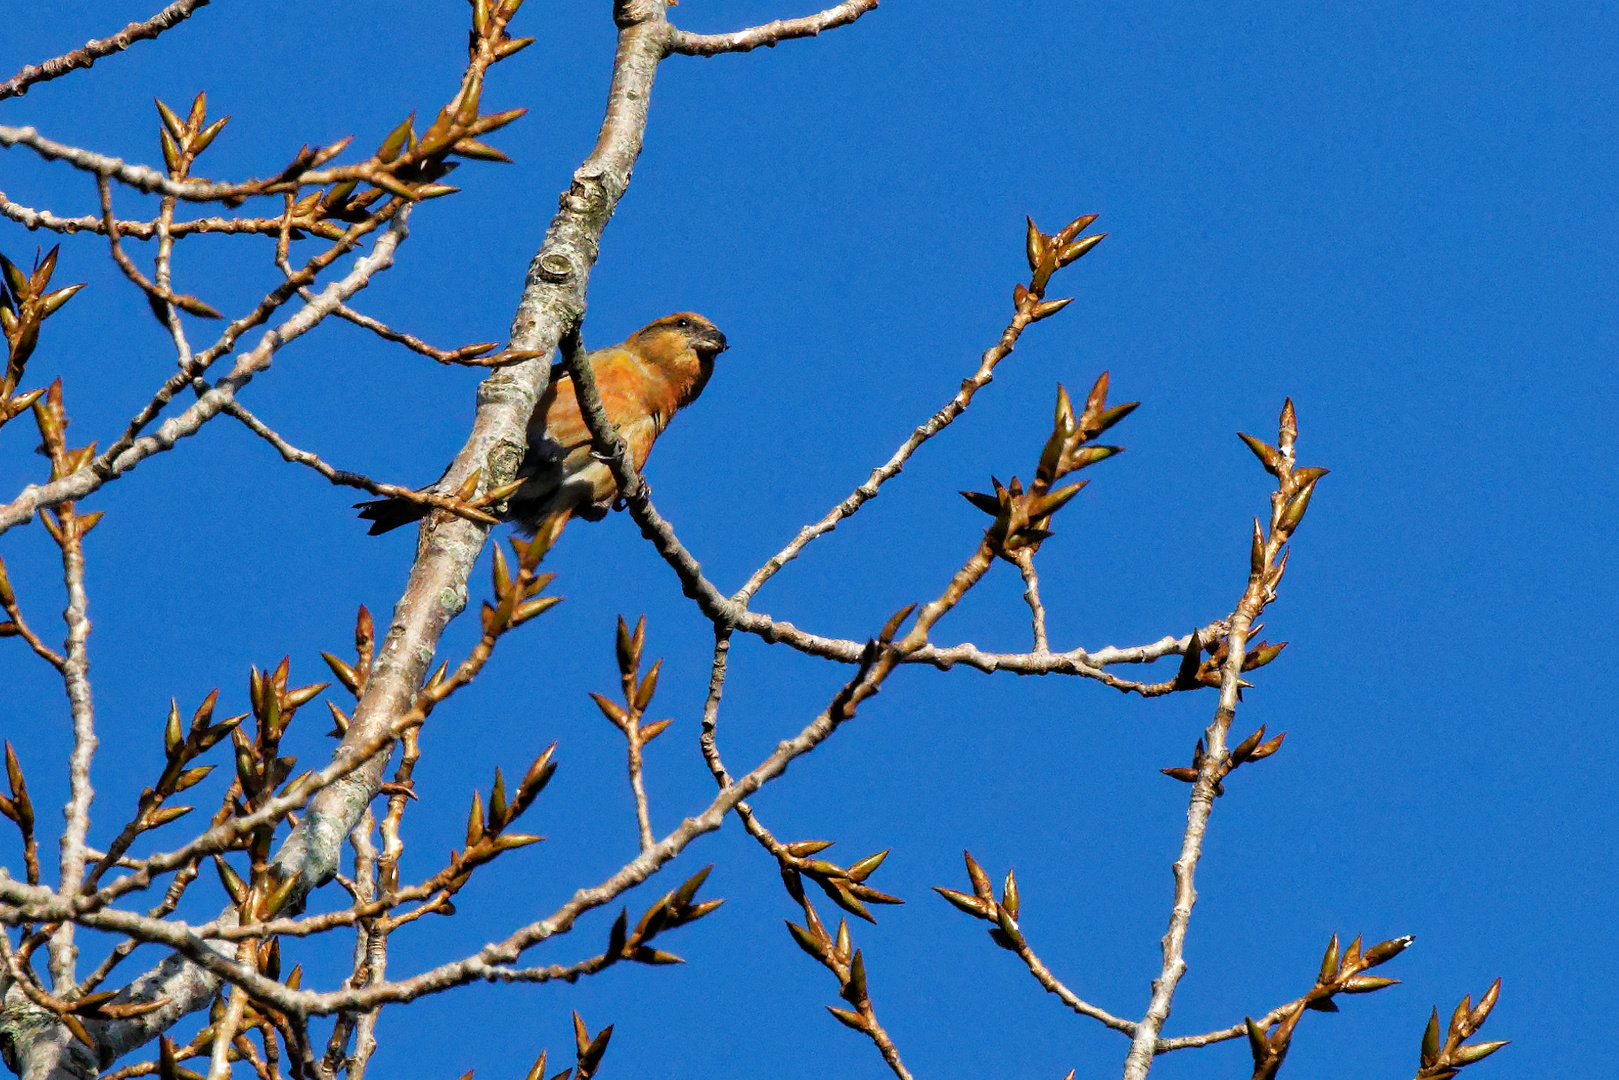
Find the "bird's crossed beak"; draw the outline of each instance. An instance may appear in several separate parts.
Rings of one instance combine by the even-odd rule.
[[[709,351],[716,355],[728,348],[727,340],[724,334],[716,328],[704,332],[700,340],[700,347],[705,351]]]

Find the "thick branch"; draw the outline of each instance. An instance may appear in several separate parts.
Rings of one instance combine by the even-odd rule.
[[[644,136],[650,92],[667,31],[661,3],[627,12],[621,3],[619,39],[606,115],[595,150],[579,168],[531,266],[509,337],[513,349],[534,351],[538,357],[503,369],[480,385],[472,434],[443,479],[452,491],[477,469],[485,490],[510,481],[525,450],[525,426],[548,379],[548,358],[565,328],[578,320],[601,235],[627,185]],[[427,519],[406,590],[337,756],[344,757],[388,730],[394,719],[409,709],[427,673],[443,629],[466,605],[466,580],[489,531],[487,525],[435,515]],[[300,878],[300,894],[331,879],[337,868],[341,842],[380,785],[387,754],[365,754],[369,759],[341,782],[319,793],[274,860],[280,873]]]
[[[87,646],[90,629],[81,526],[73,509],[65,506],[60,510],[61,551],[68,602],[64,617],[68,631],[64,646],[63,680],[70,707],[74,739],[69,763],[70,796],[64,809],[65,827],[60,842],[60,894],[65,897],[77,892],[84,878],[90,809],[94,794],[89,773],[97,744],[92,693],[89,679]],[[62,993],[75,985],[77,953],[72,925],[66,923],[51,937],[50,964],[55,990]]]

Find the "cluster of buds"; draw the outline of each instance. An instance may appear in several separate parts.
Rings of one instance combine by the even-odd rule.
[[[591,1080],[596,1074],[612,1034],[613,1026],[609,1025],[592,1037],[580,1015],[574,1011],[573,1019],[576,1047],[576,1065],[552,1076],[549,1080]],[[543,1049],[526,1076],[526,1080],[545,1080],[548,1052]],[[468,1072],[460,1080],[469,1080],[473,1073]]]
[[[1105,233],[1079,237],[1080,233],[1098,219],[1095,214],[1078,217],[1053,236],[1041,233],[1031,218],[1027,218],[1026,253],[1032,277],[1027,287],[1019,283],[1014,290],[1014,304],[1020,314],[1026,314],[1028,322],[1038,321],[1056,313],[1071,302],[1071,298],[1044,300],[1046,285],[1054,273],[1085,255],[1105,237]]]
[[[41,451],[51,462],[50,480],[54,481],[72,474],[90,462],[95,456],[96,442],[80,448],[71,448],[66,444],[65,432],[70,421],[64,410],[61,379],[56,379],[42,397],[35,397],[32,402],[35,420],[42,439]],[[101,511],[82,516],[75,513],[73,502],[66,502],[40,514],[40,519],[55,543],[64,547],[76,543],[92,530],[102,517]]]
[[[211,144],[229,121],[228,116],[208,124],[206,114],[206,92],[198,93],[184,121],[160,99],[153,99],[162,122],[159,131],[162,154],[169,176],[176,181],[187,179],[196,160]],[[171,304],[183,311],[202,318],[219,319],[224,317],[209,304],[192,295],[164,292],[154,287],[146,290],[148,301],[154,315],[162,324],[167,322],[166,304]],[[338,147],[331,156],[342,148]]]
[[[1433,1010],[1422,1040],[1419,1071],[1415,1080],[1449,1080],[1463,1067],[1476,1063],[1507,1044],[1509,1040],[1492,1041],[1470,1045],[1462,1045],[1483,1025],[1499,997],[1500,979],[1497,979],[1475,1007],[1471,1003],[1470,995],[1463,998],[1454,1011],[1442,1041],[1437,1007]]]
[[[903,899],[880,892],[864,882],[883,862],[889,853],[887,849],[864,858],[846,867],[813,856],[832,846],[834,841],[800,841],[783,845],[776,853],[784,885],[796,903],[808,906],[801,879],[808,877],[819,886],[832,901],[845,911],[874,924],[876,920],[866,906],[866,902],[880,904],[903,904]]]
[[[1213,794],[1218,797],[1224,794],[1223,779],[1244,763],[1264,759],[1275,753],[1283,743],[1286,733],[1281,733],[1269,740],[1264,739],[1266,725],[1262,726],[1232,749],[1213,775]],[[1191,767],[1173,767],[1160,770],[1163,774],[1186,783],[1197,782],[1207,761],[1207,752],[1201,737],[1194,748]]]
[[[713,868],[711,864],[692,876],[677,889],[663,896],[645,912],[633,931],[628,928],[627,909],[622,909],[610,930],[608,946],[604,956],[607,965],[626,960],[650,965],[676,964],[685,962],[677,955],[651,947],[649,943],[661,933],[692,923],[712,912],[724,903],[723,898],[694,903],[695,896]]]
[[[218,696],[218,689],[211,691],[194,713],[188,728],[183,729],[177,702],[173,701],[164,726],[165,766],[156,784],[142,791],[133,825],[140,832],[175,820],[191,811],[193,807],[163,807],[165,799],[200,783],[214,769],[212,765],[189,767],[192,761],[232,734],[247,714],[236,715],[215,723],[212,719]]]
[[[1053,535],[1049,527],[1053,516],[1088,483],[1084,481],[1053,490],[1060,479],[1123,451],[1119,446],[1090,445],[1094,439],[1133,412],[1139,401],[1109,407],[1106,402],[1110,376],[1105,371],[1094,384],[1078,416],[1065,389],[1059,385],[1053,430],[1041,454],[1034,480],[1026,491],[1016,476],[1005,486],[992,476],[993,494],[961,491],[968,501],[994,519],[985,537],[999,556],[1014,561],[1022,551],[1036,551],[1042,541]]]
[[[45,391],[38,390],[17,394],[29,358],[36,347],[42,322],[56,312],[77,292],[85,286],[81,283],[54,291],[46,291],[56,266],[59,249],[57,245],[41,258],[37,253],[31,272],[26,274],[8,259],[0,254],[0,328],[4,334],[8,348],[7,362],[0,380],[0,426],[29,408]]]
[[[172,179],[183,180],[189,176],[191,167],[199,155],[208,148],[230,120],[228,116],[209,124],[206,119],[206,92],[201,92],[194,100],[186,119],[182,121],[177,114],[160,99],[153,99],[162,121],[160,136],[162,152],[166,167]]]
[[[1365,994],[1398,984],[1397,979],[1362,974],[1392,959],[1410,945],[1413,939],[1409,936],[1384,941],[1362,951],[1359,936],[1345,949],[1341,950],[1338,937],[1334,933],[1323,957],[1316,983],[1274,1026],[1273,1030],[1249,1017],[1244,1019],[1254,1065],[1253,1080],[1273,1080],[1287,1054],[1293,1033],[1305,1010],[1337,1013],[1338,1007],[1333,999],[1336,994]]]
[[[665,730],[672,721],[665,719],[643,725],[642,719],[654,696],[662,663],[661,657],[642,677],[640,669],[645,640],[646,619],[641,615],[632,633],[622,615],[618,619],[615,645],[616,659],[620,671],[623,706],[596,692],[590,695],[604,716],[622,732],[633,747],[639,748],[650,742]]]
[[[507,828],[529,809],[555,773],[557,765],[552,759],[555,748],[554,743],[542,752],[530,766],[509,801],[501,771],[497,766],[486,808],[479,791],[474,791],[466,829],[466,849],[463,853],[452,850],[445,889],[452,894],[464,886],[475,868],[489,862],[505,852],[530,845],[544,838],[534,835],[506,832]]]
[[[801,898],[807,926],[800,926],[788,920],[786,925],[794,940],[803,950],[833,973],[839,982],[839,996],[854,1009],[826,1006],[833,1017],[848,1027],[868,1035],[873,1034],[875,1021],[870,1005],[865,967],[861,951],[853,948],[846,918],[841,918],[835,935],[828,932],[808,898]]]
[[[1278,444],[1274,447],[1255,437],[1242,433],[1238,435],[1278,483],[1271,497],[1272,511],[1268,534],[1256,518],[1251,546],[1250,582],[1259,586],[1267,603],[1274,599],[1276,586],[1285,572],[1286,556],[1281,550],[1302,522],[1317,482],[1330,471],[1317,467],[1300,467],[1296,466],[1295,445],[1298,433],[1296,414],[1292,400],[1287,398],[1280,415]]]
[[[373,665],[375,649],[375,630],[373,618],[363,603],[358,609],[354,638],[355,642],[356,662],[351,665],[329,652],[321,652],[322,657],[339,683],[358,701],[363,694]],[[327,701],[334,720],[333,736],[341,738],[349,727],[349,717],[334,703]]]
[[[973,889],[972,895],[941,887],[934,887],[935,891],[958,909],[992,924],[988,934],[998,946],[1013,952],[1021,952],[1026,946],[1017,924],[1020,908],[1019,895],[1014,873],[1010,868],[1004,881],[1000,901],[995,900],[991,882],[987,874],[968,852],[964,851],[965,864]]]
[[[114,839],[88,876],[85,887],[92,888],[102,875],[117,862],[141,834],[172,822],[192,812],[193,806],[165,806],[167,799],[198,784],[213,771],[214,765],[192,766],[192,762],[236,731],[246,713],[214,722],[213,715],[218,696],[217,689],[210,692],[195,712],[188,729],[183,728],[177,702],[173,701],[164,726],[164,767],[156,783],[140,792],[135,814]],[[223,811],[215,823],[224,819]]]
[[[298,199],[289,209],[287,222],[294,240],[308,233],[334,239],[342,235],[342,229],[331,222],[363,222],[372,212],[373,205],[388,194],[412,202],[450,195],[459,189],[438,182],[458,165],[449,156],[508,163],[509,157],[480,138],[507,125],[527,113],[522,107],[486,115],[478,114],[484,75],[490,65],[512,56],[533,42],[533,38],[512,39],[506,28],[523,0],[475,1],[469,43],[469,64],[460,88],[418,138],[412,113],[384,139],[375,154],[357,170],[360,175]],[[348,147],[348,138],[324,148],[303,147],[276,180],[286,182],[329,161]]]
[[[27,882],[32,885],[38,885],[40,875],[36,841],[34,833],[35,814],[18,758],[8,739],[4,745],[5,766],[10,790],[10,797],[0,797],[0,813],[16,824],[23,838]]]
[[[202,1075],[179,1064],[183,1060],[209,1057],[218,1026],[228,1021],[228,1006],[224,994],[216,994],[210,1008],[209,1021],[187,1044],[177,1045],[166,1035],[161,1037],[156,1073],[161,1080],[203,1080]],[[241,1026],[237,1028],[227,1053],[228,1061],[258,1061],[245,1032],[268,1024],[276,1029],[290,1048],[307,1043],[285,1014],[257,998],[249,998],[244,1004]],[[261,974],[270,979],[281,981],[279,939],[272,939],[257,947],[257,965]],[[290,1062],[293,1080],[313,1080],[315,1073],[304,1071],[298,1056]],[[301,966],[295,966],[283,982],[291,990],[300,989],[302,973]]]
[[[1217,688],[1221,685],[1224,666],[1229,656],[1229,639],[1225,636],[1220,636],[1210,643],[1202,643],[1199,630],[1194,630],[1173,685],[1178,690],[1190,689],[1201,686]],[[1246,647],[1242,671],[1251,671],[1267,665],[1278,657],[1289,643],[1285,641],[1271,643],[1262,640]],[[1257,624],[1249,632],[1250,638],[1256,635],[1264,624]],[[1252,684],[1239,679],[1239,701],[1241,688],[1250,688]],[[1209,659],[1202,659],[1205,649]]]
[[[515,536],[509,539],[516,561],[517,574],[513,575],[502,549],[497,545],[492,548],[492,583],[495,603],[484,602],[481,611],[482,628],[487,639],[523,624],[561,602],[561,596],[537,596],[555,577],[554,573],[536,574],[537,567],[560,533],[562,524],[549,522],[527,542]]]
[[[236,817],[248,817],[279,794],[286,794],[306,779],[308,773],[283,786],[296,764],[297,757],[280,755],[280,743],[298,709],[319,695],[330,683],[319,683],[289,689],[290,658],[284,658],[272,672],[262,673],[255,666],[250,671],[249,694],[256,732],[250,738],[238,724],[231,728],[237,779],[229,802]],[[222,884],[236,905],[243,924],[275,917],[286,905],[298,883],[297,875],[284,877],[268,863],[278,820],[262,823],[236,842],[236,847],[248,851],[252,866],[249,881],[244,881],[220,855],[214,859]]]

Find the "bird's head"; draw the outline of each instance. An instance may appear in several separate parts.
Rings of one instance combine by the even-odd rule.
[[[706,364],[728,347],[726,336],[705,317],[691,312],[681,312],[658,319],[633,335],[629,342],[645,355],[655,356],[663,353],[691,351]]]

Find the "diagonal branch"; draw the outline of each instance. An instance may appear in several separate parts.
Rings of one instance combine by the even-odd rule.
[[[231,372],[208,389],[187,410],[163,423],[153,433],[128,440],[125,449],[101,463],[103,468],[85,468],[45,485],[28,485],[13,502],[0,507],[0,532],[28,521],[38,509],[83,497],[150,457],[171,450],[180,440],[195,434],[207,422],[225,410],[226,404],[260,372],[268,368],[279,349],[314,328],[339,304],[367,285],[373,275],[391,267],[398,244],[409,234],[402,218],[394,220],[378,239],[370,254],[358,260],[346,276],[330,284],[312,301],[263,336],[255,348],[238,356]]]
[[[852,23],[878,6],[878,0],[847,0],[816,15],[777,21],[725,34],[695,34],[672,28],[667,46],[670,53],[707,57],[730,52],[748,52],[759,47],[773,47],[782,41],[813,37],[824,31]]]
[[[146,21],[132,23],[109,38],[88,41],[85,46],[39,64],[26,66],[10,79],[0,84],[0,100],[24,95],[32,85],[61,77],[75,70],[88,68],[97,60],[126,49],[136,42],[154,39],[167,30],[187,19],[198,9],[209,4],[210,0],[176,0]]]
[[[274,447],[287,462],[306,465],[335,485],[353,488],[383,497],[400,498],[449,512],[470,521],[491,525],[498,520],[490,514],[452,498],[438,494],[375,481],[365,475],[335,468],[313,453],[293,446],[251,412],[233,399],[223,409],[251,431]]]

